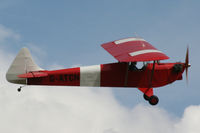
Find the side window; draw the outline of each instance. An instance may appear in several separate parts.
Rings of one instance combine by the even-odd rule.
[[[129,70],[132,71],[138,71],[146,69],[145,68],[145,63],[141,62],[129,62]]]
[[[137,66],[138,69],[142,69],[144,65],[144,63],[142,62],[137,62],[136,68]]]
[[[137,71],[138,70],[137,66],[137,62],[129,62],[129,71]]]

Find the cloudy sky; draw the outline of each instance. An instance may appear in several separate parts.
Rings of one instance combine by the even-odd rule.
[[[91,133],[128,133],[137,132],[144,133],[148,132],[153,133],[163,132],[198,133],[200,129],[199,125],[200,121],[200,105],[199,70],[200,66],[198,54],[200,38],[200,19],[199,8],[200,2],[196,0],[157,1],[139,0],[102,0],[100,1],[88,0],[83,1],[79,0],[42,1],[36,0],[29,1],[23,0],[0,0],[0,107],[0,132],[9,133],[31,133],[56,132],[61,133],[65,132],[76,133],[84,132]],[[19,85],[15,85],[8,83],[5,79],[5,74],[11,62],[20,49],[25,46],[29,48],[35,60],[42,68],[46,69],[65,68],[75,66],[82,66],[100,64],[104,63],[115,62],[116,60],[100,47],[100,44],[122,38],[135,36],[136,35],[142,37],[153,45],[167,54],[171,59],[164,62],[171,62],[184,61],[187,44],[190,48],[190,62],[192,66],[189,71],[189,85],[186,85],[185,78],[170,85],[155,89],[155,93],[160,99],[158,106],[152,107],[145,102],[141,92],[134,88],[127,89],[121,88],[90,88],[68,87],[41,87],[37,86],[25,87],[20,95],[16,90]]]

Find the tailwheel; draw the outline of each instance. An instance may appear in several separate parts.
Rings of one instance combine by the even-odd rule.
[[[149,98],[149,102],[151,105],[155,105],[159,102],[159,98],[157,96],[153,95]]]
[[[21,86],[16,90],[19,92],[21,92],[22,88],[26,86]]]
[[[19,92],[21,92],[22,86],[21,86],[16,90]]]
[[[21,92],[21,88],[18,88],[17,91],[20,92]]]
[[[149,101],[150,97],[149,97],[145,94],[143,94],[143,98],[147,101]]]

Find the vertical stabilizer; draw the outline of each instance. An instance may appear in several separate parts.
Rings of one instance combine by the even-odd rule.
[[[44,70],[42,69],[36,65],[32,58],[32,57],[28,49],[26,48],[22,48],[12,63],[6,74],[6,78],[8,82],[19,84],[26,84],[26,79],[20,78],[16,75],[24,74],[27,73],[31,71],[37,71]]]

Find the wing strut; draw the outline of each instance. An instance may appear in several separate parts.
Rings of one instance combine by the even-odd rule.
[[[127,64],[126,69],[125,78],[124,87],[127,87],[128,77],[129,66],[129,62],[125,63]]]
[[[153,65],[151,72],[149,83],[149,87],[147,88],[137,88],[144,93],[143,96],[145,100],[150,101],[148,102],[152,105],[156,105],[159,101],[158,97],[153,94],[154,93],[153,90],[152,85],[155,68],[155,66],[156,60],[155,62],[154,60]]]
[[[152,86],[152,83],[154,74],[155,66],[155,60],[153,63],[153,67],[151,71],[151,75],[149,83],[149,88],[153,87]]]
[[[148,92],[150,88],[151,90],[152,86],[152,83],[154,74],[155,66],[155,60],[153,63],[153,67],[151,71],[151,76],[149,82],[149,86],[145,93],[144,94]]]

